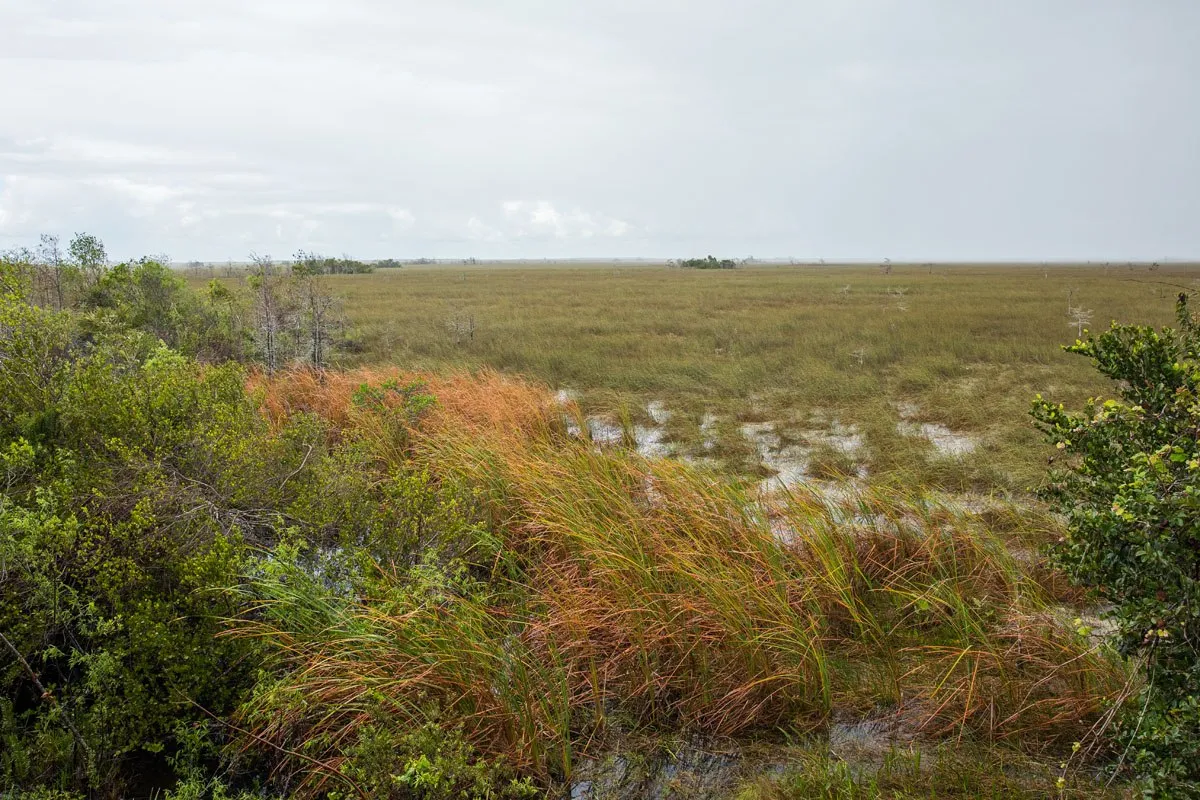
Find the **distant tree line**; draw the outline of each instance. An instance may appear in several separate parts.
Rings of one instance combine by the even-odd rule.
[[[693,269],[736,269],[743,263],[735,259],[719,259],[709,254],[706,258],[692,258],[668,261],[668,266],[675,267]]]
[[[301,250],[295,254],[292,265],[294,270],[314,275],[331,274],[361,274],[373,272],[376,265],[344,256],[340,258],[324,256],[316,253]]]
[[[279,262],[289,264],[293,268],[313,274],[333,275],[338,274],[361,274],[370,273],[377,269],[398,269],[408,265],[424,266],[442,263],[460,263],[464,265],[476,265],[480,262],[475,257],[440,261],[434,258],[425,257],[408,259],[387,258],[367,261],[351,258],[345,255],[339,258],[301,250],[296,254],[291,262]],[[199,276],[206,274],[215,278],[219,268],[225,277],[233,277],[247,270],[247,266],[230,261],[219,265],[214,263],[191,259],[184,267],[191,274]]]

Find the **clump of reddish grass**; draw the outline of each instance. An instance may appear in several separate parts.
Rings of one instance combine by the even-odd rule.
[[[555,403],[543,387],[510,378],[492,370],[447,374],[412,372],[395,369],[363,369],[344,372],[298,369],[271,376],[255,372],[248,377],[248,388],[260,396],[264,414],[277,425],[295,413],[313,414],[327,421],[334,430],[346,430],[362,423],[370,413],[357,409],[353,399],[359,387],[391,384],[399,386],[417,385],[436,398],[437,404],[428,416],[426,424],[433,430],[450,426],[461,431],[507,431],[529,435],[543,431],[552,421]],[[384,396],[387,403],[399,404],[399,396]]]
[[[571,693],[585,706],[601,710],[613,700],[647,722],[691,724],[716,733],[734,733],[753,725],[775,724],[803,713],[823,715],[828,707],[828,687],[819,623],[794,560],[778,548],[768,528],[741,508],[745,498],[680,466],[660,463],[651,471],[647,462],[624,453],[596,451],[585,444],[547,438],[519,443],[500,431],[501,447],[478,438],[443,433],[424,442],[422,454],[439,470],[452,470],[481,487],[506,548],[522,561],[531,607],[576,682]]]
[[[297,369],[271,375],[261,372],[252,372],[247,379],[247,388],[253,394],[259,397],[264,414],[277,428],[293,415],[301,413],[311,414],[326,420],[335,431],[350,426],[353,411],[352,396],[357,388],[367,382],[381,382],[402,377],[400,371],[382,373],[361,371],[349,372],[320,371],[308,369]]]

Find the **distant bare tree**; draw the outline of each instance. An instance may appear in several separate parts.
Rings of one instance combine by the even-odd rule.
[[[340,323],[340,305],[319,274],[301,271],[294,272],[293,279],[299,306],[295,321],[297,328],[304,333],[307,345],[306,357],[310,365],[317,370],[324,370],[330,353],[334,332]]]
[[[286,286],[270,256],[251,254],[252,266],[246,280],[251,293],[251,307],[254,334],[263,365],[269,374],[275,372],[283,361],[281,333],[285,326],[289,301],[286,295]]]
[[[62,310],[66,304],[67,266],[60,245],[59,238],[55,235],[41,234],[38,249],[38,259],[41,265],[42,281],[45,285],[46,299],[52,302],[56,310]]]
[[[1093,313],[1091,310],[1080,308],[1074,308],[1069,311],[1070,321],[1067,323],[1068,327],[1074,326],[1076,330],[1077,339],[1081,337],[1085,329],[1092,319]]]
[[[251,269],[245,279],[248,289],[250,326],[261,363],[269,373],[289,364],[303,361],[315,369],[322,370],[327,366],[333,349],[336,332],[342,323],[340,303],[328,288],[327,279],[322,273],[325,265],[320,261],[299,259],[288,269],[282,268],[268,256],[251,254]]]
[[[460,345],[464,340],[473,341],[476,333],[476,322],[474,314],[469,314],[457,313],[447,320],[447,329],[455,338],[455,344]]]

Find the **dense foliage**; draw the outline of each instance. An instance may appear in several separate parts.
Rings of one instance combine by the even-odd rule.
[[[162,338],[192,335],[191,325],[179,325],[182,290],[154,263],[102,270],[83,294],[80,314],[33,306],[14,290],[0,297],[0,448],[4,479],[0,503],[0,563],[4,564],[0,630],[3,634],[0,776],[25,785],[112,786],[125,761],[159,753],[175,727],[194,716],[178,706],[193,701],[214,709],[228,709],[245,685],[247,644],[213,641],[218,615],[232,611],[228,603],[205,593],[209,587],[235,581],[246,549],[243,532],[202,512],[206,493],[243,496],[255,490],[280,448],[259,449],[266,428],[244,396],[240,372],[234,367],[203,368],[162,344]],[[235,485],[234,463],[254,481]]]
[[[1094,590],[1101,601],[1110,605],[1122,652],[1143,662],[1148,679],[1142,693],[1128,705],[1120,733],[1128,766],[1146,778],[1151,793],[1200,792],[1200,329],[1188,309],[1186,294],[1179,297],[1177,329],[1118,325],[1096,337],[1089,336],[1066,349],[1092,359],[1097,370],[1117,383],[1119,399],[1092,400],[1082,412],[1073,413],[1039,398],[1033,413],[1067,460],[1046,493],[1069,519],[1069,532],[1056,549],[1057,562],[1079,583]]]
[[[39,249],[0,254],[0,289],[30,306],[68,312],[81,337],[99,337],[111,332],[137,330],[188,356],[212,363],[231,361],[260,363],[270,370],[301,363],[320,368],[330,365],[338,352],[348,348],[339,299],[331,294],[321,276],[330,272],[361,271],[343,259],[325,259],[301,252],[293,265],[278,266],[267,257],[254,257],[254,265],[235,287],[213,280],[204,294],[191,291],[181,276],[169,267],[167,256],[146,258],[110,265],[102,241],[88,234],[77,234],[63,253],[54,237],[44,237]]]

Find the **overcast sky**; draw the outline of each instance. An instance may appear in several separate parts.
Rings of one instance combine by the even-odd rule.
[[[1195,0],[481,0],[0,0],[0,249],[30,244],[42,233],[96,232],[116,257],[165,252],[177,260],[243,258],[252,251],[286,257],[300,248],[365,257],[725,256],[926,259],[1200,257],[1200,3]]]

